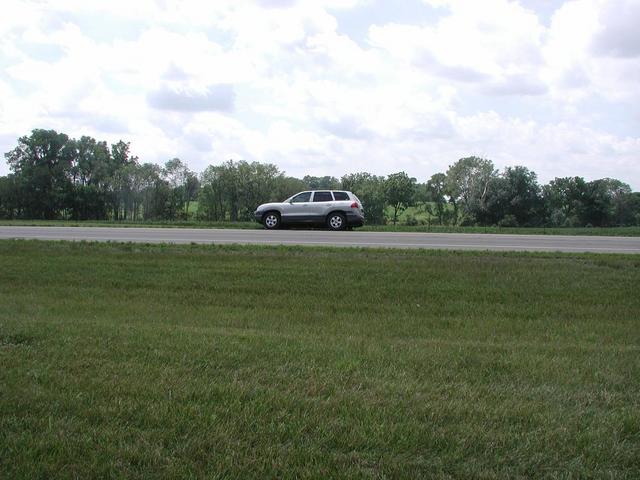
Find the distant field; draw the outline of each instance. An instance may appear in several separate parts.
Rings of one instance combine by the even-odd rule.
[[[444,478],[639,478],[640,468],[640,257],[613,255],[512,254],[304,248],[224,247],[0,241],[0,478]]]
[[[367,225],[357,230],[366,231],[446,233],[476,233],[509,234],[565,235],[629,236],[640,236],[640,227],[578,228],[562,228],[556,227],[552,228],[534,227],[454,227],[450,226],[426,225],[409,226],[403,225]],[[51,221],[41,220],[0,220],[0,226],[9,226],[13,225],[20,226],[67,226],[72,227],[76,226],[117,227],[162,227],[185,228],[221,228],[258,229],[263,227],[255,222],[216,222],[194,221],[140,221],[136,222],[128,221],[77,221],[55,220]]]

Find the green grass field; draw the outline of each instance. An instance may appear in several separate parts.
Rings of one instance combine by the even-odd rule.
[[[180,246],[0,241],[0,478],[629,478],[640,477],[640,256],[477,253],[417,251],[218,246]]]
[[[539,227],[490,227],[423,225],[409,226],[400,224],[396,225],[366,225],[356,230],[361,231],[408,232],[437,233],[478,233],[501,234],[565,235],[630,236],[640,236],[640,227],[593,227],[587,228],[555,227],[551,228]],[[44,226],[93,227],[150,227],[173,228],[224,228],[247,229],[262,229],[261,225],[255,222],[210,222],[193,220],[189,221],[118,221],[94,221],[38,220],[0,220],[0,226]]]

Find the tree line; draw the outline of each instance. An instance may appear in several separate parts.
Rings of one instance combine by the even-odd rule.
[[[232,161],[209,166],[199,174],[190,170],[185,162],[175,157],[162,165],[143,163],[130,153],[130,144],[120,141],[111,145],[87,136],[75,139],[53,130],[35,129],[30,135],[19,138],[16,147],[5,155],[11,173],[0,178],[0,219],[50,219],[140,221],[163,220],[243,221],[252,220],[256,205],[271,201],[280,201],[297,192],[309,189],[343,189],[353,191],[364,203],[368,223],[378,224],[403,222],[410,225],[425,222],[441,225],[601,227],[640,225],[640,192],[633,192],[628,184],[612,178],[587,181],[581,177],[556,178],[545,185],[540,185],[534,172],[523,166],[508,167],[499,172],[490,160],[473,156],[458,160],[444,172],[436,173],[422,183],[403,172],[380,176],[364,172],[348,174],[340,178],[307,176],[301,179],[288,176],[273,164],[241,161]],[[410,206],[412,213],[400,216]]]

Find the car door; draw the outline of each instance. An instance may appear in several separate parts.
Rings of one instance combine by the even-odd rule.
[[[324,223],[326,216],[331,208],[333,208],[334,203],[334,199],[330,191],[318,191],[314,192],[310,208],[313,216],[313,221],[317,223]]]
[[[308,192],[302,192],[294,196],[282,206],[282,220],[286,223],[301,223],[310,221],[311,213],[310,203],[312,194],[309,190]]]

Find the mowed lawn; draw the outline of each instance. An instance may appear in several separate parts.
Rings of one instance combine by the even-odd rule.
[[[638,478],[640,474],[640,256],[472,253],[260,247],[165,246],[0,241],[0,478]]]

